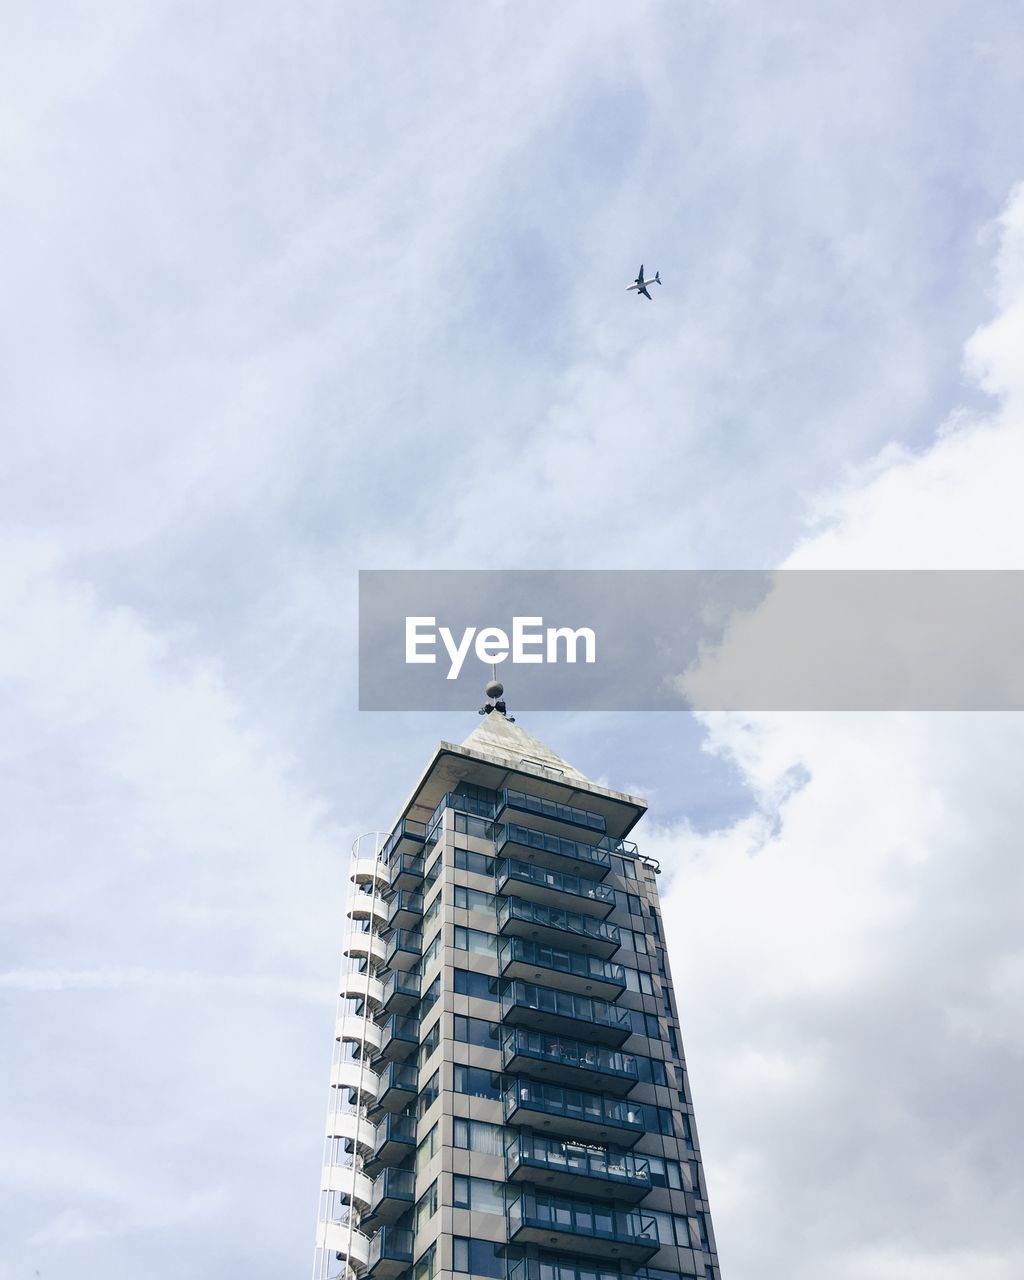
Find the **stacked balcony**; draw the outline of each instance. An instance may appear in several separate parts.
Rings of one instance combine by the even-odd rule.
[[[404,854],[398,855],[390,865],[390,883],[392,891],[414,891],[422,886],[425,864],[423,854]]]
[[[508,858],[496,870],[496,892],[513,895],[528,902],[582,914],[604,920],[615,909],[615,889],[596,880]]]
[[[552,800],[535,794],[507,788],[500,793],[494,814],[495,819],[500,822],[507,810],[517,815],[522,814],[528,825],[536,829],[557,834],[567,826],[575,827],[593,837],[602,838],[607,834],[607,824],[605,818],[599,814]]]
[[[366,1274],[374,1280],[394,1280],[413,1263],[414,1234],[411,1230],[390,1226],[384,1226],[374,1235],[370,1241]]]
[[[376,1177],[385,1167],[399,1165],[416,1147],[416,1121],[414,1116],[402,1113],[390,1113],[377,1125],[372,1151],[364,1163],[364,1168],[369,1177]]]
[[[630,1011],[600,999],[516,980],[508,983],[500,998],[503,1025],[526,1027],[537,1031],[577,1035],[594,1044],[621,1046],[632,1033]]]
[[[395,929],[389,936],[386,942],[384,954],[384,964],[391,970],[408,970],[413,968],[418,962],[422,952],[422,934],[421,930],[403,929]]]
[[[578,1041],[548,1032],[533,1031],[520,1027],[508,1029],[502,1037],[502,1069],[511,1074],[530,1075],[543,1081],[624,1096],[637,1086],[639,1075],[634,1056],[589,1042]]]
[[[390,865],[396,857],[418,853],[422,851],[425,840],[426,826],[423,822],[410,819],[403,819],[398,824],[381,849],[380,856],[381,861]]]
[[[625,1149],[636,1144],[646,1131],[645,1108],[628,1100],[522,1077],[511,1081],[503,1096],[505,1125],[530,1127],[539,1131],[545,1130],[591,1143],[616,1145]]]
[[[597,881],[603,880],[611,870],[611,852],[595,845],[527,827],[516,823],[508,823],[500,827],[495,838],[495,851],[497,855],[573,875],[587,877]]]
[[[378,1077],[376,1101],[371,1109],[374,1115],[382,1111],[397,1113],[403,1111],[417,1095],[419,1074],[415,1062],[391,1061]]]
[[[536,1244],[577,1253],[635,1263],[647,1262],[660,1248],[656,1219],[638,1210],[619,1210],[605,1202],[552,1194],[527,1185],[508,1204],[506,1212],[509,1242],[520,1244]]]
[[[516,1133],[505,1150],[506,1177],[509,1182],[529,1182],[542,1189],[596,1197],[610,1197],[618,1201],[635,1204],[649,1193],[652,1186],[649,1163],[642,1158],[611,1148],[597,1149],[578,1142],[522,1130]]]
[[[620,935],[618,927],[588,915],[526,900],[519,896],[509,896],[500,901],[497,910],[498,931],[503,936],[523,937],[542,945],[571,945],[573,949],[585,954],[605,958],[613,956],[620,946]]]
[[[423,895],[421,891],[400,890],[395,892],[386,909],[387,928],[415,929],[421,924],[423,913]]]
[[[536,981],[571,992],[613,1000],[627,988],[624,966],[585,953],[548,945],[520,937],[511,937],[502,941],[498,951],[499,971],[502,977]]]
[[[421,988],[419,975],[407,970],[397,969],[392,971],[382,985],[380,1000],[381,1011],[387,1015],[400,1014],[409,1014],[419,1003]]]
[[[377,1055],[372,1064],[376,1071],[386,1062],[405,1061],[415,1053],[419,1042],[420,1022],[418,1017],[396,1014],[386,1019],[380,1027],[380,1043]]]
[[[364,1227],[375,1227],[382,1224],[394,1224],[415,1202],[415,1172],[386,1167],[373,1183],[367,1212],[360,1224]]]

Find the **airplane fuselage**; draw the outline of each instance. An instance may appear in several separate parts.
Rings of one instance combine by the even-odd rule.
[[[627,287],[627,291],[636,290],[643,288],[655,283],[661,283],[660,280],[656,280],[654,277],[643,281],[637,281],[628,286]]]

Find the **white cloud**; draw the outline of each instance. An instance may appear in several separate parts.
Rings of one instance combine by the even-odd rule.
[[[648,834],[643,846],[675,871],[666,905],[682,996],[682,1016],[723,1264],[728,1276],[900,1280],[967,1274],[1003,1280],[1019,1274],[1024,1250],[1019,1212],[1024,1182],[1015,1153],[1024,1139],[1018,1096],[1024,1053],[1018,1021],[1024,956],[1024,871],[1018,854],[1024,809],[1017,764],[1024,754],[1024,718],[1015,714],[790,714],[706,716],[707,749],[735,763],[755,799],[755,813],[707,837],[685,826]],[[961,416],[919,454],[890,450],[820,505],[821,528],[803,541],[784,567],[1020,567],[1024,558],[1024,524],[1017,499],[1024,456],[1024,401],[1018,376],[1024,336],[1024,189],[1017,189],[1000,224],[999,314],[968,343],[970,368],[1001,398],[988,413]]]

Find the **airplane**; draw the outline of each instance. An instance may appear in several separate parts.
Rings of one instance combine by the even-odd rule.
[[[660,272],[656,272],[654,279],[644,280],[644,268],[642,263],[639,272],[634,283],[626,287],[628,291],[633,290],[637,290],[639,298],[641,294],[651,300],[651,296],[648,291],[647,286],[653,283],[661,284],[660,276]]]

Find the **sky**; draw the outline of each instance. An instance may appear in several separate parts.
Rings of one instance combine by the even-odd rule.
[[[439,738],[461,741],[476,725],[479,691],[467,684],[466,716],[357,712],[355,599],[359,568],[1022,568],[1024,416],[1024,19],[1017,3],[537,3],[55,4],[11,3],[0,20],[0,824],[4,885],[0,900],[0,1277],[270,1279],[310,1267],[348,851],[358,833],[387,827]],[[724,1280],[1016,1280],[1024,1271],[1020,1018],[1024,988],[1019,715],[545,715],[522,723],[592,778],[651,799],[638,841],[664,865],[665,918]],[[641,261],[665,281],[651,304],[624,291]]]

